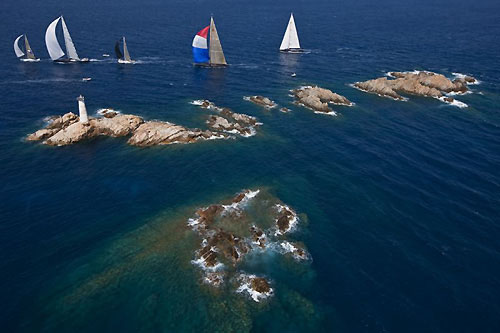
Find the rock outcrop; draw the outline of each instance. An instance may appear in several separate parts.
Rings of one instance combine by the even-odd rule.
[[[235,113],[231,109],[224,107],[217,107],[214,103],[207,100],[192,101],[192,104],[197,105],[205,109],[217,112],[219,115],[211,115],[207,121],[207,125],[213,130],[233,134],[238,134],[242,136],[247,137],[255,135],[257,126],[261,125],[256,118],[245,114]]]
[[[243,259],[247,255],[252,252],[256,255],[264,253],[263,251],[275,251],[283,255],[290,255],[297,261],[307,260],[309,256],[303,247],[297,243],[290,243],[285,238],[285,234],[291,232],[298,221],[298,217],[292,209],[273,198],[269,198],[257,191],[245,190],[229,200],[228,204],[214,204],[197,210],[195,217],[189,219],[187,225],[201,237],[200,247],[196,251],[192,263],[200,267],[203,272],[202,280],[212,286],[220,286],[227,278],[231,280]],[[256,301],[271,295],[272,289],[269,282],[265,278],[248,275],[241,272],[235,277],[240,283],[237,292],[246,291]],[[263,216],[256,216],[254,212],[263,212]]]
[[[352,106],[354,104],[345,97],[335,93],[330,90],[318,87],[318,86],[311,87],[310,85],[305,87],[301,87],[292,91],[292,92],[296,99],[296,103],[304,106],[311,109],[317,113],[321,113],[325,114],[336,115],[336,114],[329,106],[329,104],[348,106]]]
[[[248,97],[244,97],[245,100],[252,102],[267,109],[270,109],[276,107],[277,105],[275,102],[268,98],[263,96],[250,96]]]
[[[363,82],[355,82],[354,87],[366,92],[377,94],[383,97],[388,97],[397,100],[405,100],[407,99],[399,94],[406,94],[419,96],[436,98],[451,104],[456,104],[454,98],[444,95],[449,94],[462,94],[468,91],[468,85],[477,83],[477,80],[469,76],[458,77],[452,80],[448,79],[444,75],[426,71],[417,71],[415,72],[391,72],[387,74],[394,79],[383,77]]]
[[[61,146],[68,145],[100,136],[121,137],[130,136],[128,143],[137,146],[143,146],[164,145],[176,143],[191,143],[201,140],[223,139],[231,137],[230,133],[247,137],[255,134],[255,127],[259,125],[254,117],[242,114],[235,113],[228,109],[224,109],[213,106],[213,110],[217,111],[221,115],[211,115],[207,121],[210,130],[191,129],[168,122],[156,121],[145,121],[139,116],[120,113],[110,109],[105,109],[98,111],[101,116],[96,118],[90,117],[88,123],[79,122],[79,117],[71,112],[59,117],[50,117],[46,127],[27,136],[27,141],[43,141],[46,145]],[[212,107],[208,103],[205,107]]]

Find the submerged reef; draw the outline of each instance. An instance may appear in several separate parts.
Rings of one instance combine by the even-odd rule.
[[[316,86],[305,86],[291,91],[296,99],[296,104],[301,105],[307,108],[311,109],[316,113],[332,115],[337,115],[337,113],[330,108],[328,104],[348,106],[352,106],[354,104],[345,97],[335,93],[330,90]]]
[[[201,237],[199,248],[195,251],[192,263],[200,267],[203,272],[202,281],[212,286],[217,287],[228,281],[237,284],[237,293],[246,293],[256,302],[273,295],[272,282],[267,277],[255,275],[242,271],[241,266],[248,255],[263,255],[268,251],[274,251],[282,255],[290,256],[297,261],[302,261],[310,258],[303,245],[288,241],[287,237],[297,226],[299,219],[295,211],[277,199],[272,200],[259,198],[260,190],[243,190],[225,204],[214,204],[197,210],[195,216],[188,220],[187,225]]]
[[[377,95],[403,101],[407,99],[399,94],[407,94],[425,97],[430,97],[435,98],[447,103],[461,107],[468,106],[454,99],[449,95],[464,94],[468,92],[468,85],[479,83],[476,79],[470,76],[458,75],[455,79],[451,80],[443,75],[427,71],[415,71],[413,72],[389,72],[388,75],[391,79],[387,77],[383,77],[362,82],[355,82],[354,87],[366,92],[377,94]]]
[[[191,143],[203,140],[221,139],[232,138],[234,134],[246,137],[256,134],[254,127],[258,124],[254,118],[246,115],[233,113],[229,110],[222,111],[220,116],[211,116],[207,122],[210,130],[191,129],[168,122],[158,121],[146,121],[139,116],[119,113],[111,109],[104,109],[99,112],[100,117],[89,117],[88,121],[82,123],[79,117],[73,113],[67,113],[62,116],[49,117],[47,126],[27,136],[27,141],[41,141],[45,144],[55,146],[64,146],[101,136],[122,137],[131,135],[127,144],[138,146],[164,145],[178,143]]]

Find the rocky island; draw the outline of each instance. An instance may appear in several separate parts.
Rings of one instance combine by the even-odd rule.
[[[245,137],[256,135],[256,127],[261,125],[256,118],[245,114],[235,113],[231,109],[224,107],[219,107],[209,100],[197,100],[192,102],[193,105],[197,105],[204,109],[210,110],[218,113],[218,115],[211,115],[207,121],[208,127],[216,131],[220,131],[231,134],[238,134]]]
[[[355,82],[354,87],[366,92],[377,94],[377,95],[403,101],[407,99],[399,94],[407,94],[419,96],[436,98],[444,102],[458,106],[466,106],[465,104],[454,99],[451,95],[468,93],[468,85],[473,84],[477,84],[477,80],[470,76],[459,76],[452,80],[441,74],[425,71],[415,71],[413,72],[389,72],[387,77],[383,77],[362,82]]]
[[[354,104],[345,97],[335,93],[330,90],[316,86],[305,86],[291,91],[296,99],[296,104],[303,106],[312,110],[316,113],[332,115],[337,115],[337,113],[330,108],[328,104],[347,106],[351,106]]]
[[[246,256],[250,254],[258,255],[264,253],[263,251],[275,251],[282,255],[289,256],[296,261],[308,260],[309,256],[301,243],[289,242],[286,238],[297,226],[299,219],[295,211],[275,198],[269,198],[259,190],[244,190],[225,203],[211,205],[197,210],[195,216],[187,221],[187,225],[200,236],[200,247],[195,251],[192,263],[200,267],[203,273],[202,281],[216,288],[226,281],[236,281],[238,285],[236,291],[240,293],[247,293],[257,302],[272,295],[273,291],[270,281],[266,278],[248,274],[239,270]],[[262,215],[255,215],[255,212],[263,212]]]
[[[270,109],[276,107],[277,105],[275,102],[268,98],[263,96],[247,96],[243,99],[246,100],[263,107],[267,109]]]
[[[64,146],[101,136],[119,137],[130,136],[127,144],[138,146],[166,145],[176,143],[191,143],[203,140],[221,139],[230,138],[235,134],[246,137],[254,134],[257,123],[255,118],[246,115],[233,113],[229,110],[224,110],[220,116],[212,116],[206,121],[211,130],[191,129],[168,122],[158,121],[146,121],[137,115],[122,114],[111,109],[105,109],[98,111],[99,117],[88,117],[82,96],[79,100],[79,116],[70,112],[60,116],[49,117],[47,126],[27,136],[27,141],[41,141],[45,144],[55,146]]]

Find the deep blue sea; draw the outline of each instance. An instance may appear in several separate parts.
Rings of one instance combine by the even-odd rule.
[[[491,0],[366,0],[348,1],[326,0],[250,1],[136,0],[66,1],[2,0],[0,8],[0,328],[4,332],[268,331],[279,332],[500,332],[500,2]],[[198,207],[216,203],[246,188],[264,189],[295,209],[302,217],[294,236],[305,244],[313,260],[307,263],[289,263],[270,257],[259,264],[258,272],[270,278],[276,295],[261,304],[234,292],[213,290],[201,284],[199,270],[190,263],[197,241],[185,223]],[[53,147],[25,142],[24,137],[44,125],[43,117],[77,111],[76,96],[84,94],[90,114],[105,106],[150,119],[165,120],[191,127],[203,127],[208,113],[188,102],[200,98],[257,117],[263,124],[255,137],[146,148],[128,146],[125,138],[102,138],[66,147]],[[482,82],[472,87],[473,94],[456,97],[470,106],[462,109],[427,98],[411,97],[406,103],[356,91],[349,84],[382,76],[386,72],[418,69],[438,72],[450,77],[456,72],[472,75]],[[193,34],[208,25],[213,13],[229,67],[221,70],[193,68],[190,55]],[[80,56],[100,60],[85,64],[60,65],[49,61],[43,38],[50,21],[63,14]],[[335,107],[338,117],[320,115],[294,105],[288,90],[313,83],[342,94],[356,103],[354,107]],[[291,11],[294,15],[302,46],[311,52],[299,55],[284,55],[277,52]],[[40,63],[20,63],[11,48],[15,37],[26,32]],[[141,62],[131,66],[118,65],[113,58],[114,41],[125,35],[131,56]],[[264,95],[293,110],[288,114],[263,109],[242,99],[249,95]]]

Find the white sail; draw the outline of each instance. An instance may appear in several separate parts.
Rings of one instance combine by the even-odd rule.
[[[63,17],[61,16],[63,31],[65,41],[66,51],[70,59],[79,60],[80,60],[73,42],[66,25]]]
[[[49,54],[52,60],[56,60],[60,58],[65,55],[58,42],[56,34],[56,28],[58,23],[61,18],[62,17],[59,17],[53,21],[48,27],[46,31],[45,38],[46,46]]]
[[[126,43],[125,37],[123,37],[123,44],[124,56],[124,60],[130,62],[131,60],[128,50]]]
[[[297,31],[294,20],[293,14],[292,13],[284,36],[280,47],[280,50],[296,49],[300,49],[300,45]]]
[[[19,47],[18,43],[20,39],[23,35],[19,35],[21,36],[17,37],[14,43],[14,50],[18,58],[24,56],[25,54]]]

